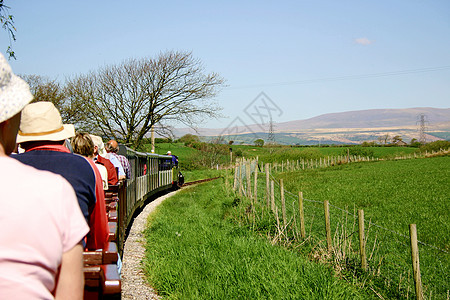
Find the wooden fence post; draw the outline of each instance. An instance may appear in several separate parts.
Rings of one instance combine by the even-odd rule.
[[[325,220],[325,225],[327,242],[327,246],[328,252],[330,252],[331,254],[332,248],[331,227],[330,220],[329,207],[329,203],[326,199],[324,202]]]
[[[275,181],[271,180],[271,207],[272,211],[275,211],[275,201],[274,186],[274,182]]]
[[[233,191],[236,191],[238,181],[237,180],[238,176],[237,178],[237,174],[239,169],[236,165],[236,167],[234,167],[234,178]]]
[[[267,163],[265,164],[266,182],[266,203],[268,209],[270,206],[270,175],[269,164]]]
[[[283,179],[280,179],[280,191],[281,195],[282,213],[283,221],[283,225],[285,228],[287,224],[286,209],[285,203],[284,190],[284,186]]]
[[[412,260],[414,279],[415,285],[416,299],[418,300],[422,300],[424,299],[423,295],[421,278],[420,269],[419,259],[418,244],[416,225],[417,224],[410,224],[409,226],[410,232],[411,250]]]
[[[243,182],[244,178],[243,173],[243,169],[245,165],[243,163],[243,161],[239,163],[239,196],[245,195],[244,185]]]
[[[360,253],[361,261],[361,265],[363,270],[366,271],[367,269],[367,264],[365,246],[364,217],[364,211],[362,210],[358,210],[358,217],[359,237]]]
[[[252,199],[251,181],[251,162],[249,159],[246,164],[246,170],[247,192],[247,196],[248,198]]]
[[[254,180],[254,200],[256,204],[257,201],[257,189],[258,173],[258,162],[256,159],[255,163]]]
[[[304,221],[304,217],[303,200],[303,193],[301,192],[299,192],[299,205],[300,223],[301,237],[304,238],[306,237],[306,233]]]

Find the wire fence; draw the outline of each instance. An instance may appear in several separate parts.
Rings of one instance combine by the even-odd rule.
[[[302,237],[300,204],[299,195],[287,190],[274,175],[277,171],[290,171],[331,166],[344,161],[371,161],[377,159],[363,158],[347,158],[343,156],[315,161],[300,161],[269,165],[269,178],[266,177],[264,166],[256,160],[251,161],[243,159],[234,169],[233,189],[250,203],[245,212],[249,216],[248,219],[254,228],[267,228],[267,221],[271,224],[270,237],[273,243],[280,243],[306,253],[314,260],[332,262],[334,267],[339,273],[349,275],[357,279],[360,286],[369,288],[380,297],[409,299],[416,297],[411,255],[410,236],[383,226],[371,220],[364,220],[365,230],[365,245],[367,260],[367,268],[363,272],[360,255],[358,229],[358,215],[357,208],[343,208],[330,204],[330,220],[333,250],[327,252],[327,235],[325,229],[325,218],[324,201],[302,198],[305,237]],[[420,269],[422,277],[424,299],[449,299],[450,258],[449,251],[422,241],[417,241],[420,245]],[[374,284],[367,285],[367,275]],[[376,291],[382,285],[381,291]],[[410,158],[417,158],[412,154]]]

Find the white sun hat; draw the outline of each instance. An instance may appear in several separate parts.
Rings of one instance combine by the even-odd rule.
[[[107,153],[106,152],[102,138],[99,136],[90,134],[90,136],[94,144],[94,145],[98,147],[98,152],[100,156],[106,157]]]
[[[13,74],[12,70],[10,66],[4,56],[0,52],[0,123],[4,121],[9,119],[21,111],[33,98],[28,85],[24,80],[17,76]]]
[[[71,124],[63,124],[61,116],[58,110],[53,103],[44,101],[42,102],[37,102],[26,105],[22,112],[22,115],[16,142],[21,143],[31,141],[60,141],[75,136],[75,127]]]

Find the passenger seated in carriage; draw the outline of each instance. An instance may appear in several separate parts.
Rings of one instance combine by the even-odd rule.
[[[4,56],[0,53],[0,170],[0,208],[0,239],[2,243],[0,249],[0,293],[2,299],[50,299],[54,297],[63,299],[72,298],[82,299],[83,293],[83,265],[81,239],[85,236],[89,229],[79,208],[74,190],[67,180],[58,175],[45,171],[41,171],[26,165],[8,156],[15,148],[22,110],[33,98],[26,83],[13,73]]]
[[[102,214],[92,213],[98,211],[105,210],[104,205],[101,201],[97,201],[96,190],[96,181],[95,172],[93,168],[85,158],[71,153],[65,145],[65,140],[74,136],[75,134],[74,126],[69,124],[62,124],[62,120],[59,112],[51,102],[38,102],[26,105],[24,109],[23,108],[17,141],[25,151],[24,153],[15,155],[13,157],[23,163],[34,167],[41,170],[46,170],[54,173],[59,174],[69,181],[75,191],[80,208],[90,228],[85,246],[90,249],[97,249],[104,248],[108,242],[109,230],[107,220]],[[99,220],[97,216],[101,217]]]

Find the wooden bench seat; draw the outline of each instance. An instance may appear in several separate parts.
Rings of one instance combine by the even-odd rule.
[[[117,210],[117,203],[116,201],[112,201],[114,202],[110,202],[109,204],[106,204],[106,210],[107,212]]]
[[[114,242],[109,242],[106,248],[93,251],[85,251],[83,252],[83,256],[84,264],[87,265],[111,264],[116,264],[118,260],[118,253],[117,244]]]
[[[118,220],[118,215],[116,210],[112,210],[108,212],[108,221],[111,222],[117,222]]]
[[[105,265],[86,266],[84,267],[85,285],[84,295],[84,299],[120,299],[121,293],[121,282],[120,277],[118,273],[116,264],[103,264]]]
[[[106,248],[95,251],[86,251],[83,253],[85,282],[84,299],[120,299],[121,287],[121,282],[117,267],[118,255],[116,242],[110,242]]]
[[[109,241],[116,241],[117,235],[117,222],[108,222],[109,230]]]

